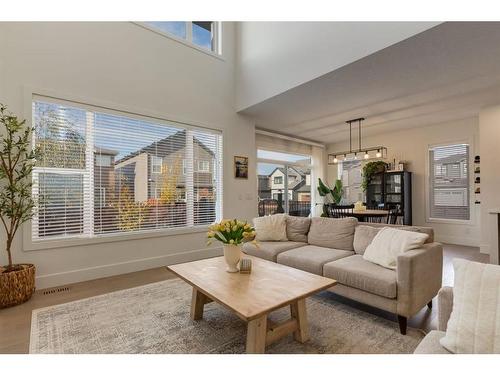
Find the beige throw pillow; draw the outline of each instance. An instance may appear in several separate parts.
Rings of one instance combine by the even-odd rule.
[[[396,229],[389,227],[383,227],[376,235],[370,244],[366,249],[363,255],[363,259],[390,269],[396,269],[397,263],[397,257],[407,251],[421,247],[425,242],[428,237],[428,234]]]
[[[253,219],[254,226],[256,233],[256,241],[287,241],[286,226],[286,216],[283,214],[275,214],[275,215],[259,217]]]
[[[357,225],[355,229],[354,239],[353,243],[354,251],[358,254],[363,255],[366,249],[371,243],[375,237],[382,228],[378,228],[365,225]]]
[[[287,237],[289,241],[302,242],[307,242],[307,236],[310,227],[311,219],[306,217],[300,217],[286,215],[286,229]]]
[[[453,259],[454,272],[453,309],[447,327],[446,335],[440,341],[441,345],[451,352],[459,354],[470,354],[477,353],[490,354],[495,353],[500,355],[500,266],[496,265],[473,262],[462,259]]]
[[[312,245],[342,250],[348,250],[353,251],[353,245],[354,233],[357,222],[357,218],[343,218],[339,219],[320,217],[315,217],[311,219],[311,226],[308,235],[308,243]]]

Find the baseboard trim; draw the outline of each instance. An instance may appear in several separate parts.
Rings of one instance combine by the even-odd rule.
[[[179,263],[192,261],[222,255],[222,248],[218,248],[200,249],[178,253],[134,260],[74,270],[69,271],[38,276],[36,278],[36,285],[37,289],[44,289],[74,283],[138,271]]]
[[[484,254],[488,254],[489,256],[490,252],[490,245],[488,244],[484,244],[480,246],[480,253]]]
[[[438,242],[465,246],[478,247],[480,246],[479,242],[480,241],[473,238],[463,237],[440,235],[435,235],[435,241]]]

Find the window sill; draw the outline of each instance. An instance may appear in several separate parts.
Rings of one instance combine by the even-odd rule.
[[[203,48],[189,42],[183,39],[154,28],[148,25],[141,22],[131,22],[134,24],[148,30],[157,34],[168,38],[205,54],[213,57],[222,61],[225,61],[225,58],[220,54]]]
[[[105,243],[117,242],[162,237],[168,237],[172,236],[205,233],[208,231],[208,225],[204,225],[187,228],[176,228],[160,230],[156,230],[132,233],[117,233],[90,238],[86,237],[75,237],[49,240],[31,241],[31,239],[24,239],[23,244],[23,251],[29,251],[48,250],[56,248],[72,247],[77,246],[95,245]],[[32,231],[24,231],[28,233]]]
[[[474,224],[473,220],[468,220],[448,219],[441,219],[431,218],[427,218],[425,223],[433,224],[431,223],[438,224],[445,224],[464,225],[474,225]]]

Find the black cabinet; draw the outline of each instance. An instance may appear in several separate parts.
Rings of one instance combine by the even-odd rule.
[[[381,172],[373,175],[370,182],[367,187],[366,194],[366,204],[368,208],[383,208],[396,211],[402,218],[397,222],[406,225],[412,225],[411,172],[404,171],[397,171],[393,172]]]

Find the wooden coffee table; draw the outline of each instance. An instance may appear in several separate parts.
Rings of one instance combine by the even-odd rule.
[[[265,347],[288,334],[293,333],[296,340],[302,343],[309,339],[305,299],[309,296],[336,284],[335,280],[313,274],[251,256],[244,256],[252,259],[252,274],[229,273],[225,271],[226,267],[224,257],[219,257],[168,266],[170,270],[193,287],[191,309],[191,319],[196,320],[202,319],[204,305],[214,301],[226,307],[247,323],[246,353],[264,353]],[[268,312],[290,305],[291,318],[283,322],[278,323],[268,320]]]

